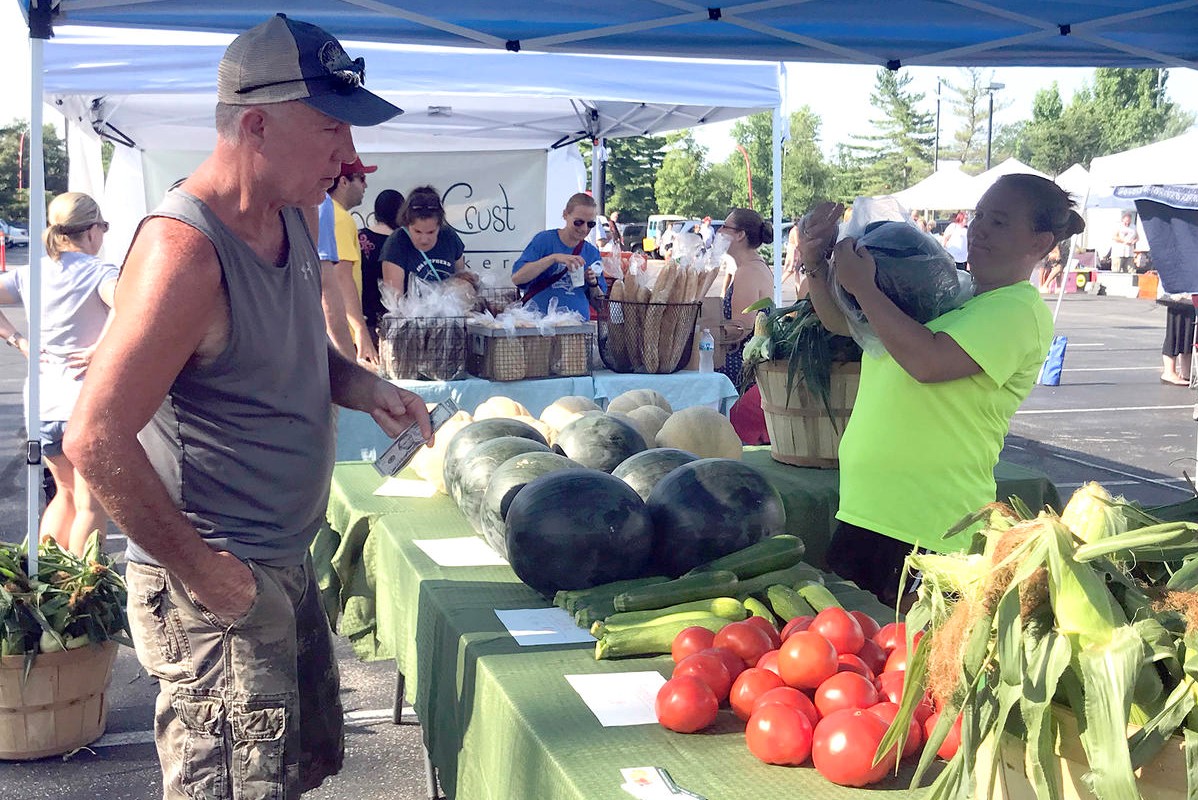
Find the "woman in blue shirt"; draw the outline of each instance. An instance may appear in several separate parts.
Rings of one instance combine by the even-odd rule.
[[[576,193],[570,197],[563,213],[564,224],[562,228],[543,231],[535,235],[513,266],[512,280],[521,290],[523,299],[534,304],[542,313],[546,312],[551,299],[556,297],[558,308],[575,310],[584,320],[589,319],[591,301],[602,296],[606,289],[601,273],[601,253],[585,239],[596,224],[597,204],[592,197],[584,193]],[[576,286],[574,277],[581,270],[585,276],[581,286]]]

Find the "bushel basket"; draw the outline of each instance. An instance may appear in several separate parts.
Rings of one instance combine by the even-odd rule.
[[[838,468],[838,450],[840,441],[852,411],[860,380],[860,362],[836,362],[831,367],[830,391],[831,419],[822,399],[806,387],[801,374],[796,375],[792,392],[787,392],[788,361],[774,360],[756,365],[756,377],[762,400],[762,407],[771,444],[771,455],[775,461],[798,466],[828,468]]]
[[[424,317],[410,318],[385,316],[378,322],[380,371],[383,377],[389,379],[431,380],[442,381],[464,379],[467,374],[466,365],[468,342],[465,317]]]
[[[599,348],[601,358],[605,366],[615,372],[663,374],[676,372],[686,366],[690,359],[696,323],[700,312],[701,303],[646,303],[609,300],[607,316],[599,320]]]

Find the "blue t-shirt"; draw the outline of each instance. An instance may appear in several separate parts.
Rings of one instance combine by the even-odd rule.
[[[585,320],[590,318],[590,306],[585,293],[585,286],[575,288],[568,273],[563,265],[553,264],[548,269],[549,273],[562,272],[561,276],[548,287],[529,299],[542,313],[546,313],[551,299],[557,297],[559,309],[573,309]],[[573,248],[562,242],[557,229],[549,229],[536,234],[513,265],[513,274],[526,263],[536,261],[554,253],[573,254]],[[606,285],[601,273],[602,258],[598,249],[589,242],[584,242],[580,254],[588,267],[598,274],[599,288],[606,293]],[[533,281],[520,285],[521,290],[525,290]]]
[[[335,221],[332,197],[326,194],[318,210],[318,227],[317,250],[318,256],[321,261],[335,262],[339,261],[335,232]]]

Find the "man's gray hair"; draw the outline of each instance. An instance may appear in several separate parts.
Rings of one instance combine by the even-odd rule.
[[[215,127],[220,138],[230,143],[235,144],[239,142],[241,137],[240,126],[241,114],[251,106],[229,104],[222,102],[217,102],[215,110]]]

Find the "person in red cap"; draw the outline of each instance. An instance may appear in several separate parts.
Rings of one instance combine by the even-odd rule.
[[[357,226],[348,212],[362,203],[367,187],[367,175],[377,171],[378,166],[365,166],[358,156],[353,161],[342,165],[339,176],[328,190],[332,203],[337,250],[339,260],[333,270],[345,303],[346,318],[353,336],[359,362],[372,368],[377,365],[378,358],[371,334],[365,323],[362,300],[361,248],[358,239]]]
[[[278,15],[235,38],[219,63],[215,150],[139,226],[116,287],[117,313],[94,355],[64,442],[65,451],[129,541],[126,576],[131,634],[140,663],[159,683],[154,726],[165,799],[270,797],[292,800],[340,770],[345,748],[337,661],[308,550],[324,520],[335,452],[333,403],[370,414],[391,438],[415,425],[426,442],[433,436],[424,402],[338,354],[327,338],[321,303],[320,263],[307,218],[343,167],[357,158],[350,127],[383,123],[401,110],[363,88],[365,64],[348,56],[334,37],[315,26]]]

